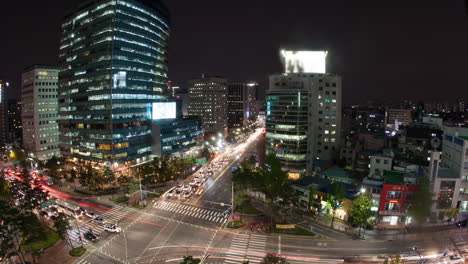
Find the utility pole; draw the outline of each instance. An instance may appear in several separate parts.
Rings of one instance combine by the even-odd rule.
[[[78,224],[77,219],[76,213],[74,213],[75,223],[76,226],[78,231],[79,236],[79,240],[81,243],[81,247],[84,248],[84,245],[83,244],[81,232]]]
[[[232,215],[234,214],[234,182],[232,182],[232,194],[231,201]]]
[[[141,178],[139,175],[139,185],[141,200],[141,205],[145,204],[144,203],[143,198],[142,188],[141,183]]]

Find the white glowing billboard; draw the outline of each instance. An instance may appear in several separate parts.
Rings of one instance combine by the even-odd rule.
[[[175,119],[176,117],[176,102],[155,102],[157,103],[153,103],[152,110],[152,119],[154,120],[167,119]]]
[[[286,73],[326,73],[326,61],[327,51],[299,51],[285,50],[281,50],[281,54]]]

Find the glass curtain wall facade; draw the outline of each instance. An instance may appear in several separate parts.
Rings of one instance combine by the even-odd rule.
[[[168,66],[169,12],[158,0],[89,0],[81,2],[76,9],[65,17],[62,27],[62,36],[60,50],[61,71],[59,77],[59,100],[61,143],[60,147],[63,154],[69,157],[99,162],[103,161],[140,163],[151,156],[151,122],[150,110],[152,102],[163,99],[168,87],[167,70]]]
[[[268,152],[276,153],[276,155],[281,161],[284,169],[290,170],[291,172],[304,173],[307,161],[307,150],[308,142],[307,138],[308,128],[308,120],[307,116],[308,112],[308,92],[303,86],[302,82],[287,84],[281,89],[272,89],[267,92],[266,98],[267,102],[266,109],[266,128],[267,132],[266,136],[267,142],[266,147]]]

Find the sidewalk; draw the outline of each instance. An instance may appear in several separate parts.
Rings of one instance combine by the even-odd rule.
[[[43,254],[41,255],[39,259],[39,263],[44,264],[70,264],[80,258],[76,257],[73,257],[69,255],[69,251],[70,249],[65,243],[63,240],[61,240],[51,247],[45,250]]]

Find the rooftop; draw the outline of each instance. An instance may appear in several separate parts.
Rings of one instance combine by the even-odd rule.
[[[294,185],[307,189],[311,187],[312,186],[316,187],[317,191],[324,192],[322,193],[327,193],[331,190],[331,185],[333,182],[332,180],[321,178],[320,177],[306,176],[292,183]],[[360,189],[359,187],[353,184],[343,183],[342,183],[345,189],[345,198],[351,200],[353,200],[358,197],[358,193]]]

